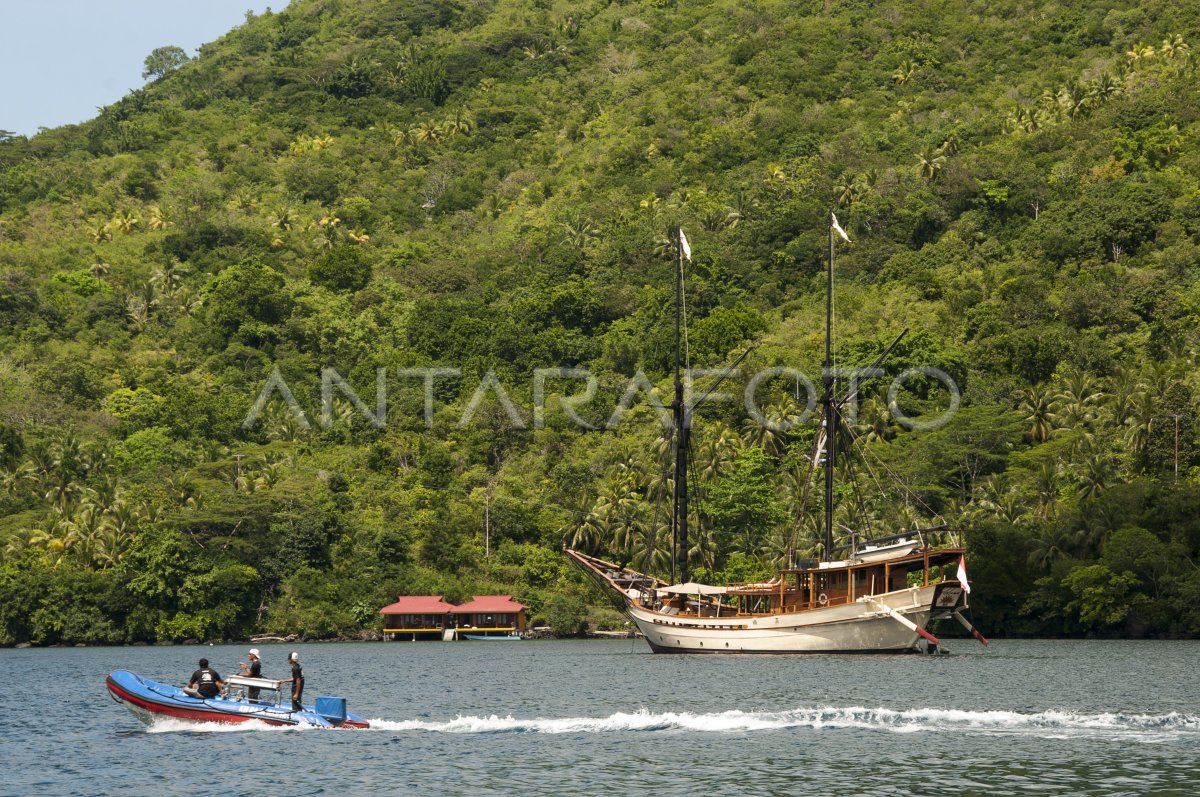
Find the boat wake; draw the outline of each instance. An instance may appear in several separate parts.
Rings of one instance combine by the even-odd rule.
[[[453,733],[543,733],[547,734],[690,731],[728,733],[805,729],[822,730],[855,729],[898,733],[941,732],[988,734],[1027,734],[1052,738],[1087,736],[1109,736],[1145,741],[1164,741],[1184,735],[1200,734],[1200,715],[1175,713],[1152,715],[1117,713],[1083,714],[1061,711],[1026,713],[1007,711],[972,711],[926,708],[899,710],[859,707],[814,707],[775,712],[745,712],[738,710],[705,714],[639,711],[601,717],[516,719],[510,716],[462,716],[446,721],[409,720],[405,721],[370,720],[372,730]]]
[[[163,716],[154,718],[150,725],[145,726],[148,733],[171,733],[188,732],[211,733],[241,733],[259,731],[286,732],[302,731],[314,727],[302,724],[291,726],[280,726],[254,720],[238,723],[227,723],[196,721]]]

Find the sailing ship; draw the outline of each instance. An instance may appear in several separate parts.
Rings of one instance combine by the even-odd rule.
[[[860,543],[852,532],[849,547],[834,548],[834,483],[841,409],[852,395],[838,396],[832,354],[834,231],[849,239],[830,213],[822,419],[812,460],[813,470],[823,457],[825,489],[822,558],[791,560],[770,579],[752,583],[714,585],[691,582],[688,565],[688,451],[692,411],[705,397],[688,404],[684,396],[680,345],[684,294],[684,254],[691,252],[681,230],[677,245],[675,389],[673,424],[675,459],[672,512],[678,584],[569,548],[564,549],[567,556],[617,596],[655,653],[846,653],[935,651],[941,643],[927,628],[935,620],[953,617],[985,646],[987,641],[967,618],[969,585],[966,579],[965,554],[958,531],[944,525]],[[876,367],[904,337],[903,332],[876,360]]]

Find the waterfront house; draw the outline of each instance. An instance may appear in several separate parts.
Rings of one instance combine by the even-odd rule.
[[[514,602],[508,594],[497,596],[474,596],[472,600],[452,609],[458,629],[469,629],[474,633],[509,635],[522,633],[525,629],[526,618],[524,605]]]
[[[475,634],[490,635],[511,635],[523,633],[526,626],[525,606],[514,601],[507,595],[474,596],[472,600],[460,605],[450,604],[438,596],[400,596],[398,601],[379,610],[384,617],[383,630],[386,640],[455,639],[454,630],[459,629]]]
[[[455,606],[442,600],[440,596],[400,596],[397,602],[384,607],[379,611],[384,617],[384,638],[394,639],[441,639],[443,629],[454,626],[453,613]]]

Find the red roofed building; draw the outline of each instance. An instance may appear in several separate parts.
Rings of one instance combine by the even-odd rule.
[[[381,609],[380,614],[384,616],[383,630],[386,639],[454,639],[457,633],[512,635],[522,633],[526,626],[525,607],[505,596],[476,596],[470,601],[459,606],[446,602],[440,596],[401,596],[398,601]]]
[[[454,608],[453,612],[458,628],[476,632],[514,634],[523,632],[525,628],[525,607],[511,599],[511,596],[476,596],[470,601]]]
[[[421,638],[440,639],[444,628],[453,626],[453,615],[454,605],[445,602],[438,596],[400,596],[398,601],[381,609],[379,613],[384,616],[384,635],[393,639],[408,637],[414,640]]]

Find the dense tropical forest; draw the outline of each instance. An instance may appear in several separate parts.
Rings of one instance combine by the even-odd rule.
[[[757,343],[726,392],[739,397],[749,374],[790,365],[820,383],[828,211],[834,210],[854,242],[837,248],[836,360],[864,367],[906,326],[910,329],[885,368],[935,367],[953,377],[963,400],[950,422],[930,431],[909,430],[897,417],[944,412],[947,392],[932,380],[914,381],[889,403],[886,379],[868,380],[844,435],[837,523],[871,534],[947,523],[965,528],[975,621],[989,634],[1193,635],[1200,632],[1200,452],[1197,435],[1200,280],[1200,8],[1161,0],[1053,2],[553,0],[295,0],[283,11],[256,16],[191,57],[167,42],[146,59],[147,83],[84,124],[0,139],[0,645],[232,639],[259,632],[316,637],[370,635],[395,595],[512,593],[561,634],[622,620],[559,552],[564,542],[655,573],[669,573],[666,443],[654,401],[672,401],[674,227],[688,232],[688,363],[717,369]],[[695,416],[690,561],[696,578],[757,578],[779,563],[790,547],[816,552],[822,496],[805,494],[816,419],[789,426],[804,410],[797,382],[781,371],[755,394],[770,425],[757,423],[740,400],[706,403]],[[540,368],[585,369],[596,376],[595,396],[572,415],[560,397],[583,395],[582,379],[534,379]],[[613,431],[600,428],[632,384],[637,400]],[[418,368],[460,369],[433,381],[427,404]]]

